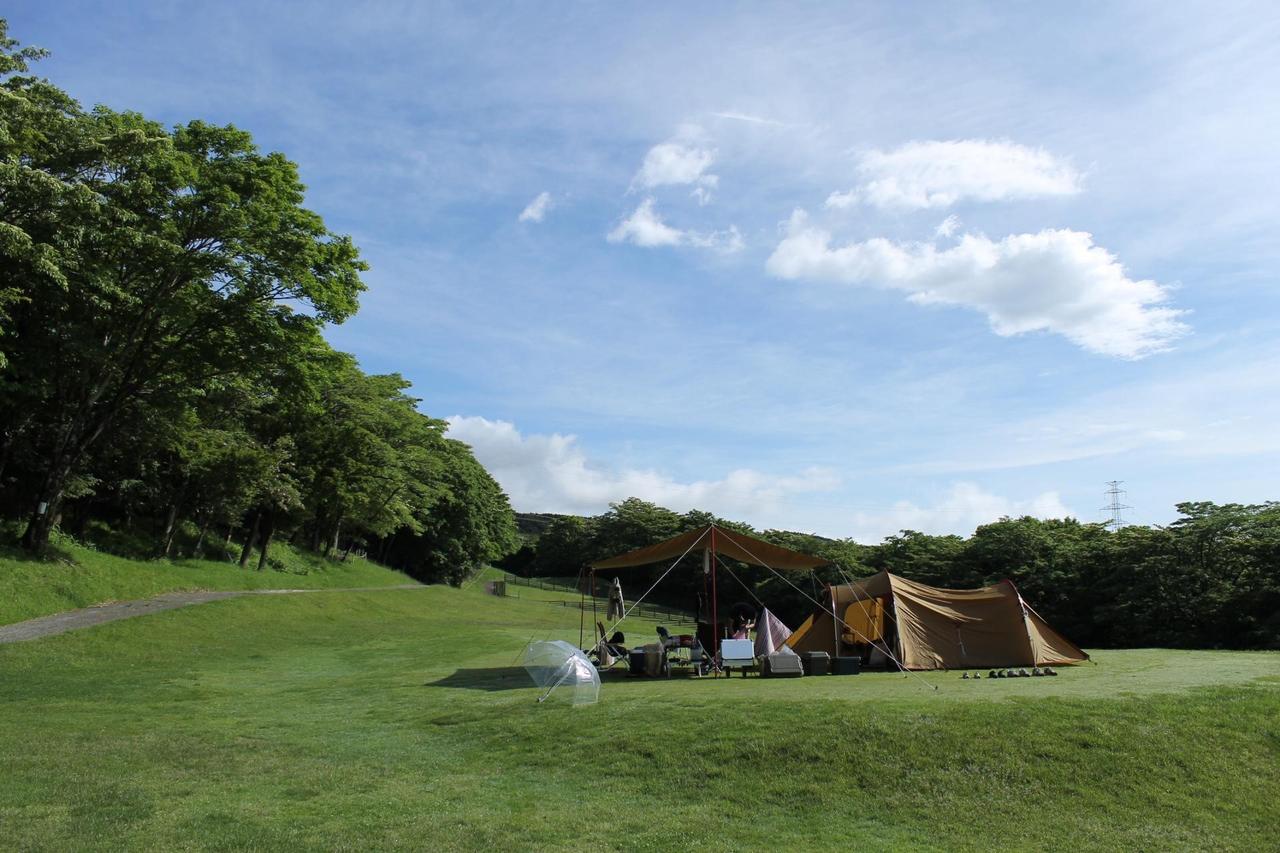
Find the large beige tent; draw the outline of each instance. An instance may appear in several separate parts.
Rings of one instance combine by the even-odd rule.
[[[826,651],[835,657],[890,650],[906,669],[916,670],[1058,665],[1080,663],[1089,656],[1053,629],[1024,602],[1012,582],[1005,580],[995,585],[973,590],[952,590],[936,588],[883,572],[851,584],[827,587],[827,602],[793,633],[786,644],[797,651]]]

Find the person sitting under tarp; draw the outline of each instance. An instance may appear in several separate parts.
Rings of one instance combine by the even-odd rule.
[[[598,641],[596,645],[591,651],[595,663],[602,669],[611,667],[617,662],[626,660],[629,651],[625,644],[625,635],[620,631],[615,631],[606,641],[604,624],[597,621]]]

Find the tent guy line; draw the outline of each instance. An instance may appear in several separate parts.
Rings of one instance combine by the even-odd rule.
[[[744,546],[725,533],[725,537],[748,554],[755,560],[806,598],[813,602],[814,606],[825,610],[825,606],[809,595],[772,567],[762,561]],[[881,650],[904,671],[904,678],[908,674],[915,677],[936,692],[938,687],[916,673],[910,671],[889,649],[886,643]],[[846,628],[853,634],[875,648],[875,643],[859,631],[851,626],[836,613],[833,593],[833,603],[831,612],[833,619]]]

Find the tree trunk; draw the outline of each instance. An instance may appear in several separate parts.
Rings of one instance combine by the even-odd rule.
[[[327,537],[325,544],[324,551],[322,556],[326,558],[330,557],[332,553],[338,550],[342,521],[341,514],[334,525],[331,537]]]
[[[29,519],[27,527],[21,539],[22,547],[40,557],[44,557],[47,553],[50,535],[58,515],[57,506],[61,501],[61,492],[52,495],[42,490],[35,509]]]
[[[239,566],[242,570],[246,568],[251,554],[254,543],[258,536],[261,518],[261,510],[255,510],[254,517],[240,555]]]
[[[171,552],[177,526],[178,504],[175,502],[169,505],[166,517],[166,521],[161,550],[160,555],[161,558],[168,558]]]
[[[210,521],[207,516],[202,521],[199,530],[198,537],[192,549],[191,554],[192,558],[199,558],[201,553],[208,529],[210,525]]]
[[[222,558],[226,560],[226,554],[230,547],[232,541],[234,530],[234,525],[228,522],[227,530],[222,549]]]
[[[262,535],[260,554],[257,569],[260,572],[266,568],[268,557],[269,547],[275,530],[274,513],[267,513],[265,528]]]

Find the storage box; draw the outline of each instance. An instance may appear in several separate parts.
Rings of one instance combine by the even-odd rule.
[[[805,675],[827,675],[830,671],[830,655],[824,651],[813,651],[801,653],[802,663]]]
[[[801,659],[797,654],[791,653],[776,652],[761,659],[762,675],[769,677],[800,677],[804,675]]]
[[[860,673],[861,657],[850,657],[840,656],[833,659],[832,664],[832,674],[839,675],[855,675]]]

